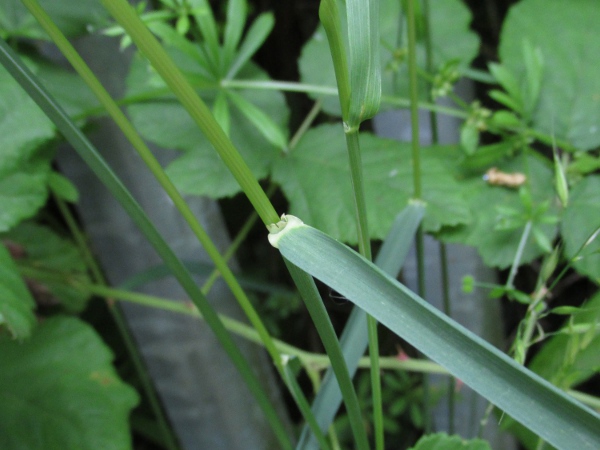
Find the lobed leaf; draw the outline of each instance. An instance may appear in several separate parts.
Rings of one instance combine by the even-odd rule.
[[[541,131],[567,141],[584,151],[600,146],[600,66],[597,62],[600,45],[600,3],[595,0],[575,0],[567,2],[560,0],[524,0],[512,6],[506,18],[502,29],[499,52],[502,64],[514,73],[522,84],[526,83],[526,69],[532,70],[523,51],[525,41],[542,54],[545,68],[537,105],[533,113],[533,125]]]
[[[345,141],[339,125],[322,125],[307,132],[294,150],[278,159],[273,168],[273,179],[280,184],[290,203],[290,212],[303,218],[308,223],[346,242],[356,243],[355,216],[350,181],[350,171]],[[372,237],[380,239],[385,236],[398,212],[408,204],[413,192],[411,154],[410,144],[379,138],[366,133],[361,133],[360,139],[369,227]],[[470,214],[461,189],[449,169],[453,147],[434,146],[422,149],[422,159],[423,197],[427,205],[424,226],[427,231],[438,231],[442,226],[464,224],[470,220]]]
[[[561,226],[561,232],[565,245],[565,255],[569,258],[575,257],[595,230],[600,227],[600,175],[589,175],[572,188],[569,198],[569,204],[565,211]],[[589,243],[578,256],[582,256],[573,264],[576,270],[600,283],[600,246],[600,238],[596,238],[593,242]]]
[[[25,254],[21,260],[24,265],[53,273],[67,278],[71,276],[83,281],[88,281],[87,267],[75,244],[59,236],[47,227],[31,223],[23,223],[9,232],[0,236],[19,245],[24,249]],[[90,295],[62,280],[53,280],[51,278],[40,283],[48,290],[54,301],[60,302],[68,312],[81,312],[85,307]]]
[[[22,343],[12,341],[6,336],[0,336],[0,396],[0,448],[5,450],[57,448],[70,449],[90,449],[99,448],[111,450],[132,448],[128,417],[131,410],[139,401],[135,391],[119,379],[111,362],[114,356],[90,326],[75,318],[55,317],[46,320],[37,327],[30,339]]]
[[[11,255],[5,246],[0,242],[0,330],[5,327],[7,328],[13,338],[21,340],[29,336],[36,321],[33,311],[35,303],[27,287],[21,277]],[[0,337],[4,334],[0,332]]]

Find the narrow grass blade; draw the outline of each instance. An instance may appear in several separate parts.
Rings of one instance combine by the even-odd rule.
[[[361,122],[374,116],[379,108],[381,97],[381,77],[379,49],[380,45],[379,38],[379,2],[370,0],[346,0],[348,36],[350,63],[350,77],[351,95],[348,121],[351,128],[359,126]]]
[[[424,212],[424,204],[420,202],[410,203],[403,211],[398,214],[376,258],[375,264],[382,270],[394,278],[400,270],[412,244],[416,230],[421,222]],[[368,344],[367,315],[363,310],[355,306],[352,311],[341,336],[340,342],[346,363],[351,377],[355,374],[360,359],[366,350]],[[321,387],[313,403],[312,409],[322,431],[327,430],[333,421],[342,399],[340,390],[332,370],[328,369],[323,380]],[[302,431],[299,442],[296,448],[300,450],[316,449],[317,442],[311,434],[309,429],[306,425]]]
[[[121,204],[169,268],[200,311],[245,381],[260,405],[282,446],[287,449],[291,449],[289,438],[281,420],[255,375],[216,313],[196,284],[187,270],[158,232],[140,206],[112,171],[97,151],[78,128],[74,125],[68,116],[37,81],[33,75],[4,41],[0,39],[0,62],[55,124],[57,128],[71,144],[90,168]]]
[[[343,356],[341,348],[334,329],[313,279],[310,275],[284,258],[287,267],[293,279],[301,294],[305,304],[318,332],[327,354],[331,361],[331,366],[338,381],[348,416],[355,441],[356,449],[361,450],[368,450],[369,446],[357,396]]]
[[[280,231],[275,239],[270,238],[273,245],[278,247],[283,257],[339,292],[430,358],[448,369],[452,374],[551,444],[561,449],[600,449],[600,416],[581,405],[551,384],[528,370],[427,303],[422,299],[352,250],[319,231],[303,224]]]

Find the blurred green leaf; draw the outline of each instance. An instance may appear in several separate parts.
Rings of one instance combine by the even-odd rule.
[[[519,172],[528,175],[526,192],[531,192],[530,197],[521,195],[516,189],[489,184],[482,180],[481,175],[476,175],[462,181],[466,199],[469,204],[472,217],[471,223],[457,228],[443,230],[441,238],[450,242],[460,242],[477,248],[486,265],[505,268],[512,264],[526,223],[531,220],[538,233],[551,242],[556,235],[557,228],[554,223],[546,223],[546,215],[556,213],[557,207],[553,202],[545,214],[537,213],[534,207],[543,204],[554,196],[553,181],[553,173],[547,161],[540,157],[533,155],[526,158],[522,156],[497,166],[504,172],[509,173]],[[531,235],[524,248],[521,264],[525,264],[540,256],[544,251]],[[527,205],[532,202],[532,207]]]
[[[37,327],[30,339],[23,343],[12,341],[6,336],[0,336],[0,397],[0,446],[3,450],[32,449],[93,449],[122,450],[131,448],[131,439],[128,419],[130,411],[139,401],[135,391],[120,380],[111,364],[113,355],[91,327],[75,318],[55,317],[46,320]]]
[[[572,188],[570,193],[569,204],[564,213],[561,230],[565,245],[565,253],[568,258],[573,258],[585,243],[593,232],[600,227],[600,175],[591,175],[582,180]],[[600,248],[600,239],[596,237],[595,241],[586,246],[580,255],[582,258],[577,260],[574,265],[577,271],[600,282],[600,254],[596,253]]]
[[[13,338],[21,340],[29,336],[36,321],[33,311],[35,303],[27,287],[19,274],[16,266],[10,253],[4,245],[15,245],[7,242],[3,244],[0,240],[0,331],[5,327],[7,328]],[[4,333],[0,332],[0,338]]]
[[[460,61],[459,70],[466,68],[477,54],[478,38],[469,28],[471,17],[469,10],[461,0],[439,0],[431,4],[430,26],[432,34],[433,66],[437,68],[452,60]],[[380,7],[381,66],[382,88],[383,95],[396,95],[407,97],[409,91],[407,65],[404,57],[406,50],[406,38],[399,35],[399,29],[406,30],[406,24],[398,21],[400,14],[400,2],[395,0],[381,0]],[[300,77],[303,83],[332,87],[337,86],[326,36],[322,26],[319,26],[311,38],[304,46],[299,62]],[[312,99],[322,99],[324,112],[340,116],[340,101],[334,96],[311,95]],[[419,36],[417,52],[419,66],[425,70],[425,45],[423,36]],[[346,29],[345,6],[340,2],[340,12],[344,22],[342,29]],[[423,81],[421,85],[422,95],[425,99],[428,91],[427,84]]]
[[[45,270],[63,278],[56,280],[49,279],[38,281],[39,284],[45,286],[58,301],[70,312],[81,312],[85,306],[89,295],[65,282],[66,277],[72,276],[82,281],[88,281],[87,268],[76,246],[71,242],[59,236],[48,228],[31,223],[23,223],[7,233],[0,235],[2,239],[7,239],[23,247],[25,254],[20,260],[22,264],[39,269]]]
[[[223,49],[222,56],[224,68],[228,68],[230,65],[234,57],[244,29],[248,9],[247,0],[229,0],[227,6],[227,17],[223,41]]]
[[[79,0],[75,2],[68,0],[39,0],[40,4],[66,36],[73,36],[87,34],[89,27],[102,25],[108,20],[108,14],[96,0]],[[0,4],[0,38],[16,37],[49,40],[47,35],[27,10],[20,0],[3,0]]]
[[[356,242],[354,209],[349,178],[350,172],[344,135],[340,125],[322,125],[307,132],[294,150],[280,157],[273,167],[273,180],[280,184],[291,204],[290,211],[312,225],[346,242]],[[410,144],[380,138],[363,132],[360,137],[369,227],[373,238],[383,238],[387,233],[397,213],[407,205],[413,193],[411,154]],[[423,196],[426,206],[424,225],[426,230],[435,231],[446,225],[450,226],[467,223],[470,217],[461,189],[448,168],[456,152],[456,147],[422,147],[422,164]]]
[[[423,436],[410,450],[491,450],[490,444],[486,441],[482,439],[475,439],[467,440],[457,435],[452,435],[450,436],[445,433],[436,433]]]
[[[184,193],[194,195],[206,195],[216,198],[233,195],[240,191],[239,185],[201,131],[182,106],[172,96],[147,101],[129,106],[128,111],[133,123],[142,136],[166,149],[186,150],[185,154],[177,159],[168,166],[167,172],[177,187]],[[267,141],[252,122],[236,109],[229,110],[230,137],[257,179],[266,177],[269,166],[280,150]],[[286,129],[289,113],[283,94],[276,91],[251,89],[235,92],[265,114],[281,129]],[[135,58],[128,79],[128,94],[133,95],[147,93],[164,85],[149,68],[148,64],[140,58]],[[179,52],[175,52],[177,64],[187,71],[187,75],[201,74],[204,70],[197,61]],[[268,80],[267,74],[249,62],[238,76],[248,80]],[[213,104],[222,88],[201,90],[200,95],[208,104]]]
[[[76,203],[79,198],[79,193],[77,189],[73,183],[67,178],[57,172],[53,171],[49,173],[48,180],[48,185],[50,189],[55,195],[64,200],[69,202]]]
[[[596,0],[522,0],[510,9],[502,29],[499,52],[502,64],[514,73],[520,83],[527,83],[528,62],[523,50],[524,41],[530,42],[531,47],[543,55],[545,68],[538,104],[533,113],[533,125],[541,131],[567,141],[584,151],[600,146],[600,66],[598,62],[598,49],[600,45],[600,3]]]
[[[251,25],[239,48],[238,52],[231,64],[227,69],[226,79],[232,79],[237,77],[244,78],[244,75],[237,74],[244,66],[248,64],[251,58],[262,45],[272,30],[274,25],[274,16],[270,13],[262,13]]]

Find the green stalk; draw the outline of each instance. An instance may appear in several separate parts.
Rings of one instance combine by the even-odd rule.
[[[158,425],[159,430],[162,436],[163,444],[170,450],[177,450],[179,447],[173,431],[169,425],[149,374],[135,343],[129,332],[125,319],[119,307],[118,307],[106,297],[107,308],[115,324],[135,369]],[[106,286],[107,284],[102,272],[91,252],[86,240],[70,210],[63,200],[54,195],[55,201],[62,216],[78,248],[95,283]]]
[[[124,0],[102,0],[102,4],[127,32],[140,51],[146,56],[154,68],[170,88],[207,138],[214,147],[237,181],[259,215],[265,225],[277,222],[279,219],[273,206],[258,182],[242,158],[237,150],[213,117],[210,110],[201,99],[182,73],[177,67],[161,45],[138,17],[134,9]]]
[[[328,355],[340,387],[353,433],[357,450],[369,450],[369,445],[363,422],[359,403],[337,336],[312,277],[284,258],[285,263],[291,275],[303,298],[308,311],[314,323]]]
[[[417,66],[416,51],[416,22],[414,0],[407,0],[408,57],[408,63],[410,94],[411,130],[412,161],[413,163],[413,182],[414,198],[418,200],[422,199],[421,165],[420,156],[419,110],[418,105],[419,96]],[[418,289],[419,297],[426,298],[425,279],[424,234],[422,223],[416,233],[416,246]],[[427,433],[431,430],[430,415],[429,385],[426,378],[423,379],[424,395],[424,404],[425,432]]]
[[[259,404],[283,448],[292,449],[286,429],[250,366],[223,325],[218,316],[206,298],[199,289],[183,264],[158,232],[140,206],[108,166],[104,160],[85,136],[71,121],[64,111],[36,80],[34,76],[7,45],[4,41],[0,39],[0,62],[54,123],[63,136],[67,139],[90,168],[125,209],[130,217],[152,245],[206,319],[207,323],[211,328],[245,381]]]
[[[451,317],[450,290],[448,264],[446,245],[443,241],[439,241],[440,261],[441,265],[442,291],[443,309],[445,314]],[[426,69],[430,75],[433,71],[433,61],[432,40],[430,24],[430,7],[429,0],[423,0],[423,9],[425,22]],[[447,397],[449,415],[448,419],[449,423],[448,432],[450,435],[454,434],[455,424],[454,425],[455,415],[455,388],[456,382],[454,377],[449,377],[447,386],[448,392],[448,399]],[[438,123],[438,119],[435,111],[429,110],[431,136],[433,145],[439,144]],[[429,100],[433,103],[436,101],[432,98],[431,86],[430,84],[429,95]]]
[[[224,259],[179,192],[164,171],[162,167],[141,138],[133,126],[76,51],[35,0],[23,0],[26,5],[52,38],[60,49],[97,97],[113,119],[140,155],[152,172],[202,245],[231,290],[246,315],[261,337],[268,352],[282,378],[286,379],[286,374],[279,354],[265,326]],[[300,398],[295,395],[295,399],[298,400],[301,411],[312,416],[308,402],[304,397]],[[290,386],[293,393],[302,392],[296,387]],[[307,416],[308,423],[314,422],[314,416],[311,421]]]

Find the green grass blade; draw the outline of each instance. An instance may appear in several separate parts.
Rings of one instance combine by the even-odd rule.
[[[346,0],[348,40],[349,45],[351,98],[349,108],[348,124],[352,127],[358,127],[361,122],[374,116],[379,108],[381,97],[381,77],[379,47],[379,2],[370,0]]]
[[[200,311],[240,373],[260,405],[282,446],[292,448],[284,426],[269,399],[249,365],[214,310],[193,280],[190,274],[150,221],[140,206],[112,171],[97,151],[82,133],[72,122],[68,116],[37,81],[33,75],[4,41],[0,39],[0,62],[55,124],[58,129],[71,144],[90,168],[124,208],[169,268]]]
[[[359,402],[350,377],[339,342],[314,281],[311,276],[284,258],[287,267],[293,279],[301,294],[308,311],[313,321],[328,355],[331,361],[332,368],[338,381],[355,440],[357,450],[368,450],[369,446],[365,429],[362,418]]]
[[[424,204],[420,202],[415,202],[410,204],[398,214],[376,258],[375,263],[381,270],[394,277],[398,274],[408,253],[416,231],[424,215]],[[368,345],[367,315],[363,310],[355,306],[352,311],[341,336],[340,342],[346,363],[351,376],[356,372],[360,358],[364,353]],[[313,403],[313,409],[321,430],[327,430],[331,424],[341,403],[342,399],[340,390],[332,370],[328,369],[325,375],[320,389]],[[297,448],[299,450],[316,449],[317,443],[311,435],[309,429],[306,425],[302,431]]]
[[[430,358],[445,367],[456,377],[549,443],[561,449],[600,449],[600,415],[582,406],[550,383],[534,374],[442,313],[352,250],[317,230],[301,224],[278,233],[271,243],[278,247],[283,257],[339,292]]]
[[[240,185],[255,209],[265,224],[269,224],[277,222],[279,218],[273,206],[258,182],[231,141],[223,131],[212,115],[210,110],[202,100],[160,44],[140,19],[130,5],[124,0],[102,0],[103,5],[127,32],[140,51],[144,54],[178,99],[216,150]]]

